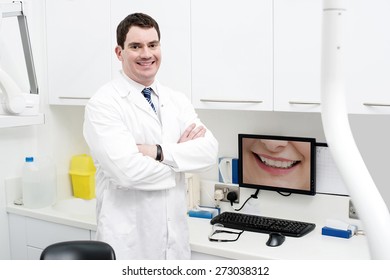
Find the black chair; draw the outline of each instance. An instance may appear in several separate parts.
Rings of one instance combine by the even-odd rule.
[[[44,249],[40,256],[40,260],[115,260],[116,258],[115,253],[112,247],[108,244],[104,242],[99,241],[87,240],[80,240],[78,241],[71,241],[61,242],[50,245]]]

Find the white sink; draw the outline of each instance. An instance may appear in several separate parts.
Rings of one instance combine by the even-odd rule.
[[[69,198],[71,199],[67,199],[58,201],[52,206],[53,210],[73,216],[78,217],[76,216],[83,217],[88,216],[95,217],[96,215],[96,199],[87,200],[79,198]]]

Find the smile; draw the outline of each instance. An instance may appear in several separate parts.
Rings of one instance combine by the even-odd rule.
[[[275,160],[267,158],[257,155],[257,156],[260,160],[263,163],[267,166],[274,168],[288,169],[291,168],[300,162],[301,161],[281,160]]]
[[[152,61],[148,62],[138,62],[139,65],[144,66],[150,66],[155,63],[153,62],[155,61]]]

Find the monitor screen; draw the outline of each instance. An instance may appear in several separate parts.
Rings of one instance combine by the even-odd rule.
[[[281,193],[298,193],[310,195],[315,195],[315,167],[316,161],[315,138],[310,138],[279,136],[263,135],[239,134],[239,164],[238,168],[239,178],[239,186],[253,188],[277,191]]]

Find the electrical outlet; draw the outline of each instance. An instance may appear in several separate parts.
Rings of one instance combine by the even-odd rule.
[[[348,209],[349,214],[349,218],[354,219],[359,219],[358,216],[357,212],[353,204],[351,198],[349,201],[349,211]]]
[[[235,192],[237,195],[237,199],[233,202],[235,203],[239,203],[240,195],[240,190],[238,186],[236,185],[220,184],[216,184],[215,187],[214,191],[221,190],[222,190],[223,194],[223,198],[220,200],[226,202],[230,202],[227,198],[228,193],[231,192]]]

